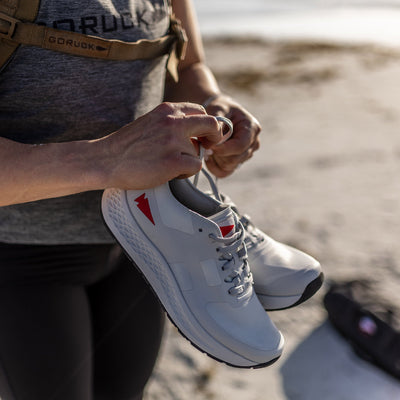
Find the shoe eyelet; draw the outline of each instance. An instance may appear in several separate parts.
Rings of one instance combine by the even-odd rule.
[[[201,228],[198,229],[199,232],[203,232],[203,229]]]

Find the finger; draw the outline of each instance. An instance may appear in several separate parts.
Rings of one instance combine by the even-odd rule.
[[[221,169],[219,165],[215,162],[215,159],[211,158],[209,158],[206,162],[207,167],[210,172],[214,175],[219,178],[223,178],[228,176],[232,174],[234,171],[235,170],[228,171]]]
[[[161,113],[168,115],[174,115],[178,116],[193,115],[199,114],[206,115],[207,113],[203,106],[195,103],[186,102],[176,103],[165,102],[160,104],[157,108]]]
[[[203,115],[198,114],[194,115],[188,115],[181,120],[181,127],[180,127],[186,136],[192,138],[196,137],[201,143],[204,147],[208,148],[213,145],[219,143],[222,139],[222,127],[214,117],[207,115]]]
[[[206,110],[209,115],[213,115],[217,116],[217,115],[221,116],[225,116],[229,118],[231,114],[230,112],[233,106],[229,103],[221,102],[218,103],[212,104],[206,107]]]
[[[211,158],[212,158],[215,164],[222,170],[227,172],[232,171],[234,171],[241,164],[242,164],[247,161],[252,157],[254,152],[253,149],[250,149],[238,156],[224,157],[218,157],[220,156],[214,154]]]
[[[183,155],[187,155],[193,157],[199,158],[200,152],[200,144],[198,140],[193,138],[191,138],[187,141],[183,141],[180,146],[180,154]]]
[[[188,154],[182,154],[181,157],[179,168],[179,172],[177,173],[175,177],[180,179],[185,178],[187,178],[196,174],[201,170],[202,166],[202,162],[197,156],[193,156]]]
[[[170,104],[185,115],[194,115],[198,114],[207,115],[205,108],[201,105],[194,103],[187,102],[183,102],[181,103],[168,103]]]
[[[197,154],[191,154],[184,152],[177,151],[173,152],[169,152],[165,153],[160,160],[159,166],[160,165],[159,171],[161,176],[165,177],[164,183],[165,182],[179,176],[190,176],[197,173],[202,167],[202,162],[199,158]]]
[[[261,128],[250,120],[242,120],[235,125],[232,137],[220,146],[213,146],[212,148],[215,154],[226,156],[231,156],[240,154],[245,151],[251,148],[259,147],[259,135]]]
[[[200,154],[200,143],[197,139],[193,138],[190,139],[192,146],[193,146],[195,150],[195,153],[198,157]]]

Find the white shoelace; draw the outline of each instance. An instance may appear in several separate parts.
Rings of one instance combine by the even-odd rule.
[[[225,142],[232,136],[233,132],[233,125],[231,121],[228,118],[220,116],[215,116],[216,120],[224,124],[228,127],[228,130],[223,134],[223,138],[222,139],[218,144],[219,145],[223,144]],[[207,155],[207,151],[204,147],[200,145],[199,156],[199,157],[202,162],[206,159]],[[198,183],[199,175],[199,173],[195,175],[194,181],[194,185],[197,187]],[[210,183],[211,185],[211,182],[209,178]],[[218,193],[218,190],[215,192]],[[220,200],[219,198],[216,199]]]
[[[233,207],[234,212],[239,216],[241,216],[239,220],[243,227],[246,232],[245,236],[244,241],[246,245],[247,249],[257,246],[264,241],[264,237],[257,230],[257,229],[252,222],[249,216],[245,214],[241,215],[237,212],[236,208]],[[223,197],[220,192],[217,185],[217,179],[212,177],[210,173],[203,167],[195,176],[193,183],[197,188],[200,174],[201,172],[207,179],[215,199],[223,203]]]
[[[219,258],[220,261],[225,261],[221,268],[227,275],[224,281],[233,285],[228,289],[228,294],[238,297],[245,293],[250,288],[253,283],[253,278],[249,267],[245,242],[246,234],[241,221],[238,221],[238,230],[232,235],[228,237],[220,237],[212,233],[208,237],[214,242],[220,243],[222,245],[216,249],[221,254]],[[222,202],[222,200],[216,183],[210,174],[203,168],[194,178],[193,185],[197,188],[200,172],[202,172],[207,179],[212,190],[214,196],[218,201]]]
[[[246,292],[253,282],[252,276],[247,259],[247,252],[244,243],[244,231],[242,227],[230,237],[219,237],[213,234],[209,234],[210,239],[214,242],[221,243],[222,246],[217,248],[217,249],[221,254],[219,258],[220,261],[225,261],[221,268],[228,274],[224,280],[227,284],[232,282],[233,286],[229,288],[228,293],[236,297],[241,295]]]
[[[240,221],[242,224],[247,234],[244,239],[247,249],[254,247],[258,246],[257,245],[265,240],[263,236],[259,232],[252,222],[249,216],[245,214],[246,215],[244,215],[240,217]]]

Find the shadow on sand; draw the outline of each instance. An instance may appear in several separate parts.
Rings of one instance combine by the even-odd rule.
[[[294,349],[281,368],[282,382],[285,393],[288,400],[391,400],[400,399],[400,382],[374,366],[362,360],[355,355],[351,347],[332,327],[327,320],[316,329],[301,343]]]

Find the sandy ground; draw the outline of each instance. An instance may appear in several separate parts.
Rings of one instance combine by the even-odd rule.
[[[339,46],[320,43],[269,43],[253,41],[210,40],[205,42],[208,62],[218,78],[223,89],[242,103],[259,119],[263,127],[262,147],[251,161],[241,167],[234,176],[219,182],[220,188],[232,197],[241,210],[251,215],[254,222],[272,237],[308,252],[321,261],[327,279],[373,277],[377,279],[377,288],[398,305],[400,298],[400,182],[398,175],[400,164],[400,52],[374,47]],[[239,370],[216,362],[196,350],[169,325],[157,367],[146,393],[146,400],[226,399],[235,400],[389,400],[400,399],[400,383],[383,372],[359,359],[328,323],[322,300],[326,286],[314,298],[294,309],[269,314],[285,336],[286,346],[282,358],[270,367],[258,370]]]

